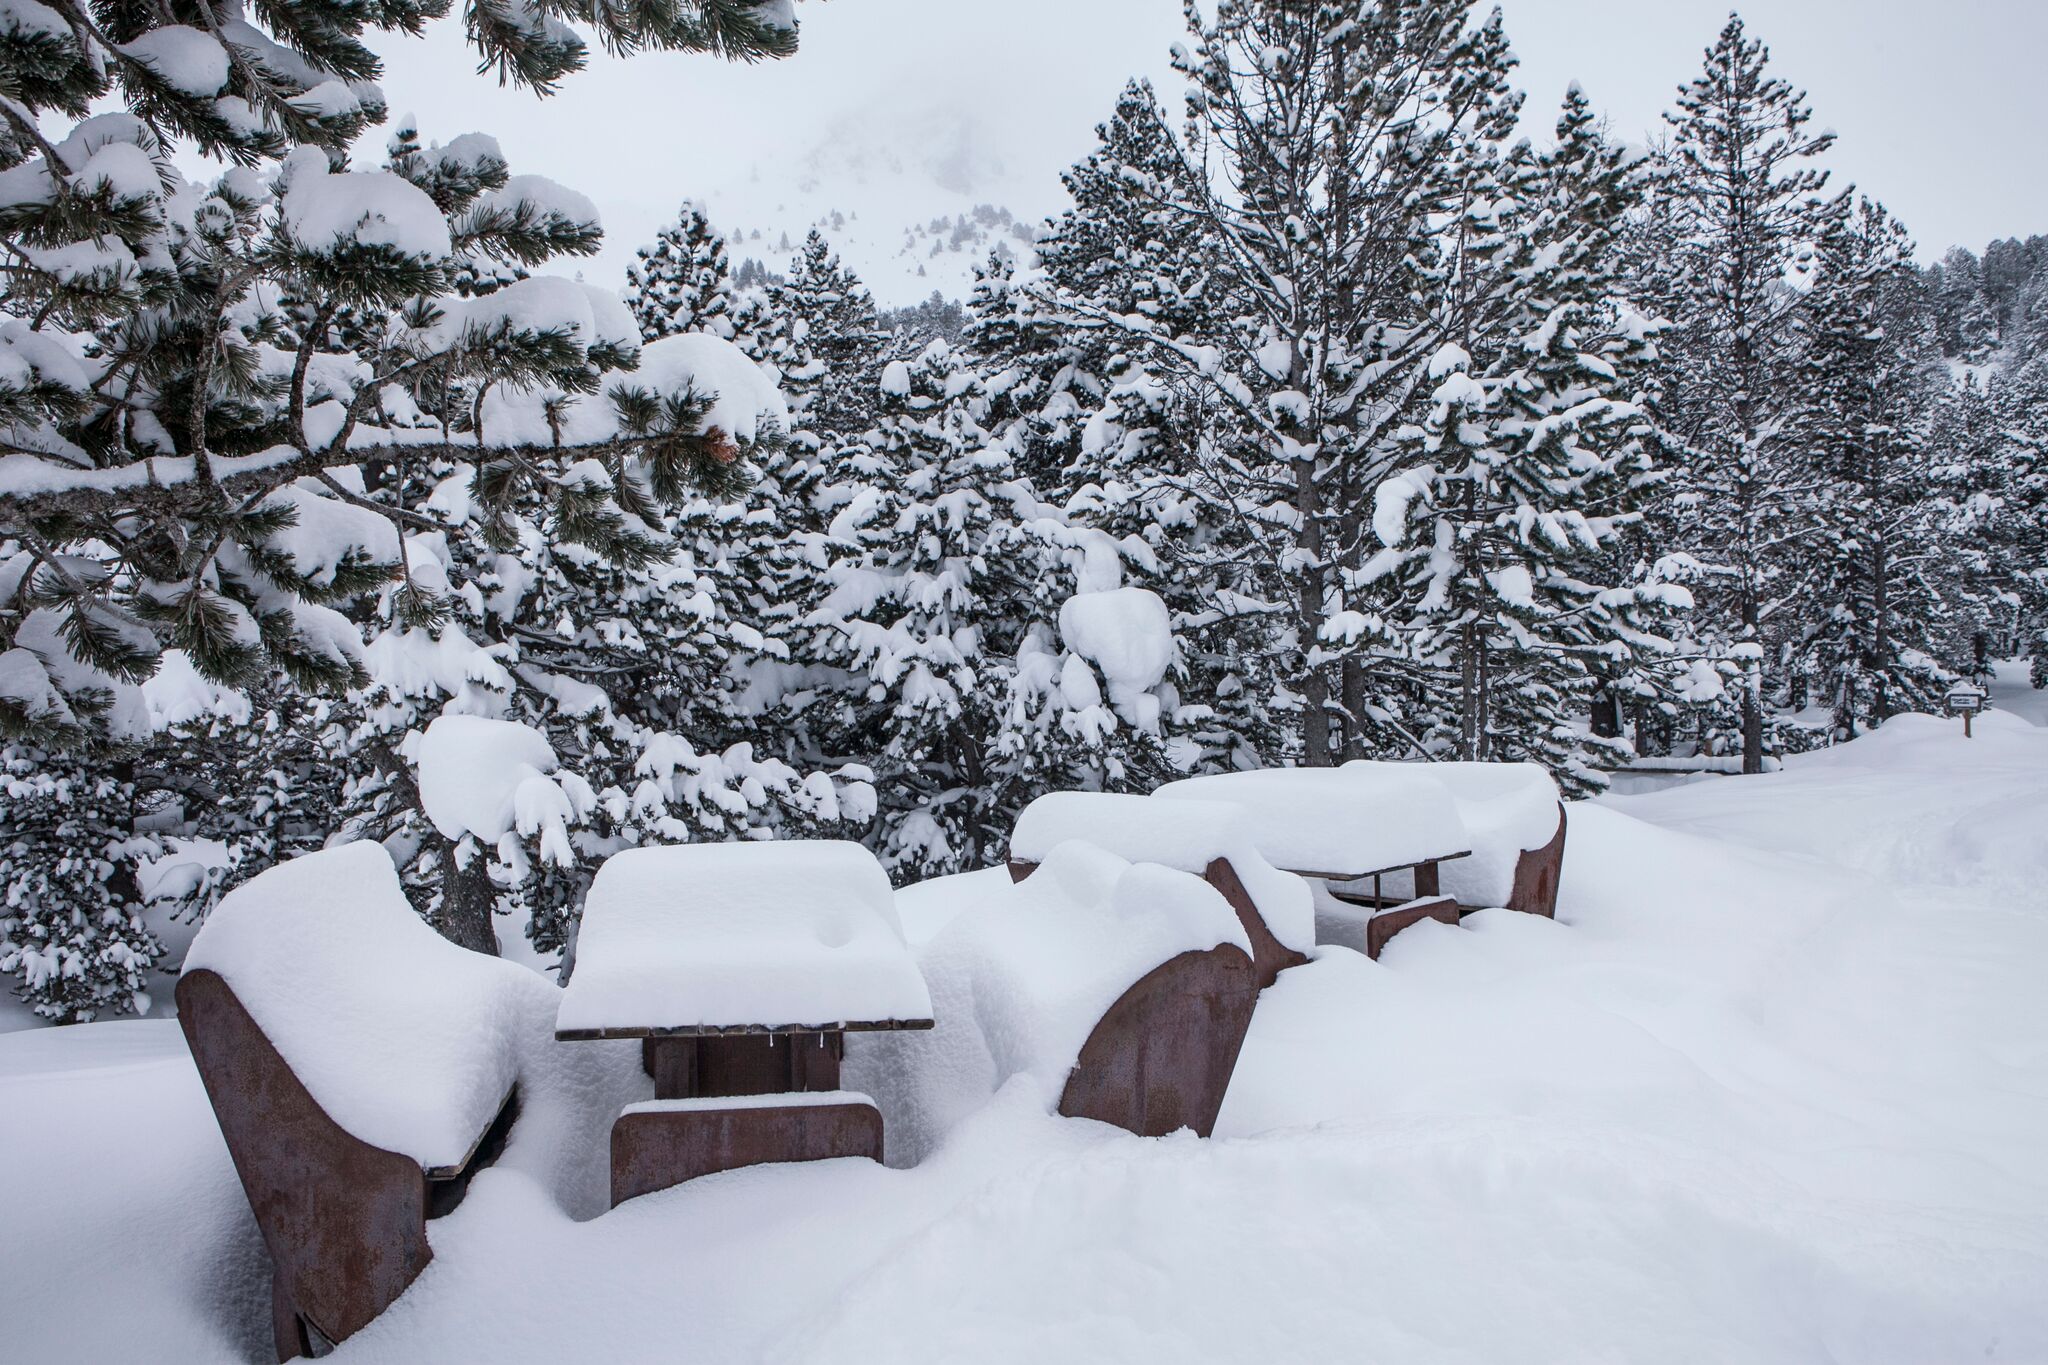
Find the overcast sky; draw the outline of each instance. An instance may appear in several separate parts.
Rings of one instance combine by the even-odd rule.
[[[981,149],[990,198],[1031,217],[1060,207],[1057,171],[1084,152],[1124,78],[1146,74],[1177,97],[1165,51],[1180,35],[1179,0],[804,0],[802,52],[786,62],[735,68],[705,57],[655,56],[596,62],[547,101],[496,88],[488,77],[464,75],[459,20],[444,21],[424,39],[388,41],[385,85],[394,113],[414,110],[433,141],[475,128],[498,134],[516,169],[549,174],[598,201],[610,237],[603,257],[585,267],[592,280],[611,278],[681,199],[750,177],[765,181],[848,139],[913,148],[952,129]],[[1753,0],[1741,8],[1752,32],[1771,44],[1775,70],[1808,90],[1819,122],[1841,134],[1832,162],[1837,174],[1884,200],[1916,233],[1925,259],[1958,242],[1979,248],[1992,237],[2048,231],[2048,154],[2040,66],[2048,47],[2048,0]],[[1556,101],[1575,78],[1626,138],[1650,131],[1727,17],[1727,0],[1501,0],[1536,132],[1546,131]]]

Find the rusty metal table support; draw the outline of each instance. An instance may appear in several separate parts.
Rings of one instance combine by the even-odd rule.
[[[932,1029],[931,1019],[914,1019],[771,1025],[714,1025],[557,1029],[556,1041],[639,1040],[643,1067],[654,1080],[657,1099],[677,1099],[837,1090],[846,1033]]]
[[[1161,1136],[1185,1127],[1206,1138],[1213,1130],[1259,995],[1251,959],[1235,946],[1225,944],[1205,951],[1182,953],[1139,979],[1105,1013],[1085,1042],[1063,1092],[1059,1110],[1063,1116],[1093,1118],[1142,1136]]]
[[[761,1104],[629,1112],[614,1122],[611,1138],[611,1202],[613,1207],[637,1196],[672,1187],[698,1177],[752,1165],[859,1157],[881,1162],[884,1154],[882,1117],[871,1103],[852,1101],[844,1103]]]
[[[470,1176],[502,1150],[517,1112],[516,1095],[508,1095],[495,1118],[460,1165],[424,1169],[410,1157],[372,1146],[341,1127],[311,1095],[220,974],[202,968],[185,973],[175,989],[179,1021],[272,1263],[272,1319],[279,1361],[315,1354],[354,1335],[394,1301],[433,1258],[424,1224],[458,1204]]]
[[[1558,808],[1558,824],[1556,834],[1548,844],[1539,849],[1523,851],[1519,856],[1507,909],[1555,918],[1558,891],[1567,832],[1567,810],[1561,803]]]
[[[1367,957],[1377,960],[1390,940],[1401,931],[1425,920],[1432,920],[1454,926],[1460,922],[1460,909],[1455,900],[1438,897],[1406,904],[1374,914],[1366,922]]]

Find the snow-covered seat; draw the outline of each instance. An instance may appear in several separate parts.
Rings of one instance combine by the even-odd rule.
[[[193,940],[176,993],[180,1022],[273,1262],[273,1306],[280,1360],[345,1339],[390,1305],[432,1257],[423,1224],[458,1202],[469,1176],[501,1148],[515,1115],[518,1035],[544,1025],[558,992],[530,970],[454,946],[424,923],[406,900],[390,857],[379,843],[363,842],[310,854],[267,870],[223,899]]]
[[[1067,842],[1050,850],[1031,877],[1013,884],[974,882],[978,903],[962,909],[922,949],[919,961],[934,992],[937,1026],[931,1033],[867,1038],[848,1064],[849,1080],[882,1101],[897,1154],[916,1160],[945,1132],[1009,1084],[1026,1086],[1047,1109],[1155,1136],[1187,1127],[1204,1136],[1212,1130],[1258,995],[1245,928],[1221,893],[1195,875],[1154,864],[1135,864],[1085,842]]]
[[[1246,835],[1255,818],[1240,804],[1217,801],[1180,801],[1170,807],[1141,796],[1063,790],[1038,797],[1021,812],[1013,831],[1008,865],[1013,879],[1021,881],[1061,843],[1084,841],[1134,863],[1152,863],[1200,876],[1222,893],[1239,917],[1249,939],[1261,989],[1271,984],[1281,970],[1304,963],[1315,942],[1313,902],[1309,887],[1298,877],[1276,869]]]
[[[1442,889],[1467,910],[1497,906],[1554,917],[1566,834],[1566,815],[1556,783],[1542,766],[1529,763],[1445,762],[1424,765],[1355,760],[1337,770],[1346,777],[1378,784],[1421,772],[1443,786],[1452,796],[1470,840],[1471,857],[1442,866]]]

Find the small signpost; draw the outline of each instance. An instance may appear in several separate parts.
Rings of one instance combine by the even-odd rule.
[[[1965,738],[1972,738],[1972,717],[1985,709],[1988,698],[1984,690],[1964,681],[1947,692],[1945,699],[1949,714],[1962,716],[1964,723]]]

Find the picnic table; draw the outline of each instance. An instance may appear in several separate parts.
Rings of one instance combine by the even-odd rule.
[[[639,1039],[659,1100],[837,1090],[847,1032],[931,1028],[930,997],[900,928],[888,880],[868,850],[848,842],[706,844],[629,850],[606,860],[586,900],[572,973],[556,1016],[558,1040]]]

